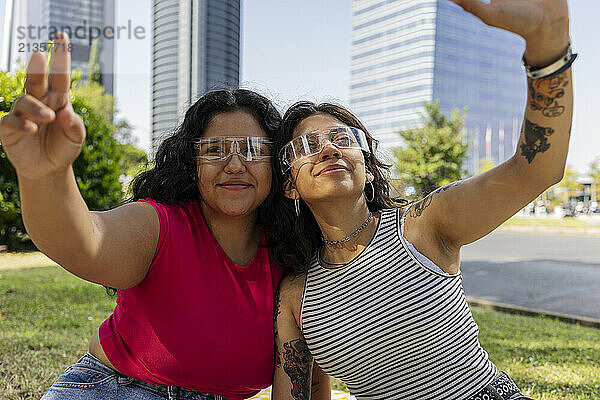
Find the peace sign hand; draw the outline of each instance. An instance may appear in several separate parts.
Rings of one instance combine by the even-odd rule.
[[[526,41],[525,58],[530,65],[537,66],[545,66],[555,61],[563,55],[569,43],[569,21],[567,0],[492,0],[488,3],[478,0],[450,0],[468,12],[476,16],[488,25],[500,28],[522,36]]]
[[[70,67],[69,38],[64,32],[58,32],[55,37],[48,74],[44,55],[36,51],[31,57],[27,68],[25,86],[26,94],[15,101],[9,114],[0,120],[0,138],[4,150],[20,177],[31,179],[41,179],[54,173],[67,170],[80,152],[85,138],[86,132],[82,119],[74,111],[69,99],[70,77]]]

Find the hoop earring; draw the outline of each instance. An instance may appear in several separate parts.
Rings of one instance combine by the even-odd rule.
[[[366,193],[365,196],[367,202],[371,202],[374,201],[375,197],[375,190],[374,186],[372,182],[369,182],[369,183],[371,186],[372,194],[371,199],[368,198]],[[366,187],[365,190],[365,192],[367,192],[366,191]]]
[[[297,217],[300,217],[300,203],[299,198],[295,198],[294,200],[295,206],[295,212]]]

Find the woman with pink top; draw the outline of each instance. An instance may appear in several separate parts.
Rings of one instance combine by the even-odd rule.
[[[35,53],[29,62],[25,87],[27,94],[16,100],[10,113],[0,121],[0,137],[4,150],[17,172],[25,227],[38,248],[68,271],[86,280],[117,289],[117,307],[91,339],[88,353],[56,380],[42,399],[246,399],[271,384],[274,370],[273,297],[282,274],[265,246],[270,242],[263,231],[267,221],[271,221],[276,208],[274,192],[280,185],[277,176],[272,184],[271,143],[280,126],[281,117],[268,99],[248,90],[216,91],[204,95],[188,110],[181,126],[159,146],[153,168],[134,179],[132,202],[105,212],[89,211],[78,189],[72,166],[83,145],[86,132],[81,118],[75,114],[69,100],[70,73],[69,38],[58,32],[48,72],[43,54]]]

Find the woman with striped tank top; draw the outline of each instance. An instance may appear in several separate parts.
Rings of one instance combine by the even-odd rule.
[[[291,273],[281,282],[275,308],[276,365],[273,399],[308,399],[321,385],[327,387],[324,373],[342,379],[357,399],[526,399],[511,379],[491,362],[478,340],[478,328],[465,301],[460,270],[460,248],[486,235],[552,185],[562,179],[568,149],[573,99],[570,66],[574,59],[569,47],[567,0],[525,1],[455,1],[489,24],[517,33],[526,39],[525,63],[529,80],[529,97],[519,145],[511,159],[483,174],[442,187],[415,204],[396,203],[390,196],[390,183],[384,178],[388,167],[375,157],[373,139],[359,120],[344,108],[330,104],[296,103],[285,114],[281,134],[275,144],[280,167],[286,181],[284,189],[288,202],[289,221],[280,221],[274,234],[287,238]],[[313,360],[318,371],[312,372]]]

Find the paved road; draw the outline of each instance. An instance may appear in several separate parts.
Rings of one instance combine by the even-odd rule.
[[[466,295],[485,300],[534,308],[548,311],[578,315],[600,319],[600,237],[592,237],[518,233],[495,232],[480,240],[462,249],[462,259],[463,282]]]

